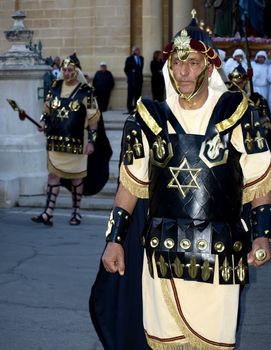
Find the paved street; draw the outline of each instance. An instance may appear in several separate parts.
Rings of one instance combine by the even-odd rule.
[[[91,286],[94,280],[98,267],[99,259],[104,243],[104,234],[107,217],[107,213],[97,215],[89,212],[83,212],[83,221],[81,226],[73,227],[68,224],[71,211],[56,209],[54,218],[55,224],[52,228],[30,222],[30,217],[41,209],[0,209],[0,316],[0,350],[95,350],[102,349],[92,326],[88,311],[88,299]]]
[[[54,228],[51,228],[30,222],[31,215],[41,212],[38,208],[13,208],[9,209],[0,209],[0,223],[1,227],[0,242],[0,350],[101,350],[102,348],[93,329],[88,312],[88,300],[90,289],[96,275],[100,256],[104,243],[104,234],[108,212],[100,212],[83,211],[83,221],[80,227],[72,227],[67,223],[71,212],[67,209],[55,209]],[[271,264],[257,272],[252,274],[252,286],[245,289],[243,300],[245,314],[242,319],[240,336],[241,340],[240,350],[270,350],[271,322],[270,318],[271,302],[270,294],[271,280]]]

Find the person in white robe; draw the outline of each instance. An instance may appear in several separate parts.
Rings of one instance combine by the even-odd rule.
[[[267,100],[268,98],[268,90],[269,86],[268,79],[268,72],[269,66],[267,63],[268,59],[266,51],[262,50],[257,52],[255,56],[255,60],[251,62],[253,73],[252,79],[254,92],[258,92],[261,95]]]
[[[232,57],[228,58],[223,68],[226,76],[228,77],[228,73],[229,74],[241,63],[244,69],[247,71],[248,65],[247,66],[247,61],[245,53],[242,49],[238,48],[233,52]]]

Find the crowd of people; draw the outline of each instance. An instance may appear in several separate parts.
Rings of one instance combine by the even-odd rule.
[[[127,113],[124,114],[131,114],[136,108],[136,103],[142,93],[143,79],[144,57],[140,55],[140,48],[137,46],[133,46],[131,55],[126,58],[124,66],[124,70],[127,80]],[[104,112],[108,110],[111,94],[112,91],[115,85],[115,79],[112,73],[108,68],[108,65],[106,61],[100,61],[99,68],[94,74],[92,78],[90,76],[85,74],[86,82],[94,88],[93,92],[97,100],[99,111]],[[165,88],[164,79],[162,71],[163,66],[162,51],[156,49],[153,53],[153,57],[150,63],[151,81],[151,91],[153,99],[162,102],[165,97]],[[46,63],[52,68],[44,74],[44,101],[54,80],[58,80],[63,78],[61,66],[61,60],[59,56],[46,58]]]
[[[271,62],[266,51],[262,50],[258,51],[253,59],[249,62],[243,49],[238,48],[233,51],[232,57],[229,57],[225,62],[224,58],[223,69],[226,77],[228,78],[229,76],[239,64],[243,67],[252,83],[253,91],[258,93],[265,99],[266,99],[270,110],[271,108]]]
[[[258,51],[249,64],[245,52],[242,48],[238,48],[233,51],[232,56],[226,59],[226,52],[223,50],[218,50],[222,63],[220,74],[225,82],[229,80],[229,76],[239,64],[244,68],[248,75],[248,79],[252,80],[253,91],[259,93],[267,102],[270,110],[271,108],[271,62],[266,51],[262,50]],[[127,80],[127,114],[132,113],[136,108],[136,102],[142,94],[143,80],[144,57],[140,55],[140,48],[137,46],[133,46],[131,55],[126,58],[124,65],[124,70]],[[115,85],[115,80],[113,74],[108,68],[107,62],[101,60],[100,65],[100,69],[96,71],[93,77],[85,76],[88,83],[94,87],[94,91],[100,111],[104,112],[108,110],[111,93]],[[155,50],[150,64],[151,82],[151,90],[152,98],[160,102],[165,99],[165,84],[162,69],[164,64],[161,50]],[[61,78],[61,71],[60,66],[61,60],[59,56],[46,59],[47,64],[51,66],[52,70],[45,73],[44,80],[44,97],[46,97],[53,80]]]

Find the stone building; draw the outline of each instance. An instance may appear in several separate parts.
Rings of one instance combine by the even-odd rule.
[[[42,57],[57,56],[63,58],[75,51],[80,59],[85,73],[92,77],[99,66],[99,61],[108,61],[108,67],[112,72],[116,80],[116,85],[113,91],[109,107],[115,109],[125,108],[126,102],[126,80],[123,70],[125,57],[130,54],[132,46],[139,45],[145,59],[143,96],[150,96],[150,72],[149,65],[154,50],[162,49],[175,32],[190,21],[192,8],[196,9],[199,18],[206,17],[204,6],[205,1],[179,0],[51,0],[0,0],[0,46],[2,52],[8,49],[9,44],[5,39],[3,32],[12,26],[12,14],[18,10],[23,11],[26,16],[24,23],[26,27],[34,31],[33,43],[42,42]]]
[[[117,110],[125,110],[127,85],[123,69],[125,58],[130,55],[132,46],[138,45],[145,59],[143,93],[144,98],[150,96],[150,61],[155,50],[162,49],[178,30],[190,22],[192,8],[196,9],[199,19],[204,15],[200,12],[204,1],[179,0],[42,0],[0,0],[0,121],[1,125],[0,134],[0,207],[11,207],[17,204],[20,196],[28,196],[44,194],[47,177],[45,144],[43,134],[37,133],[36,127],[28,121],[22,123],[16,120],[17,114],[11,109],[6,100],[15,99],[18,105],[37,120],[42,111],[43,97],[43,75],[50,67],[45,65],[38,52],[30,49],[42,43],[42,58],[58,56],[62,59],[75,52],[79,58],[84,72],[92,78],[101,61],[106,61],[115,78],[115,87],[112,94],[109,108]]]
[[[107,61],[109,69],[115,77],[115,84],[110,101],[109,109],[126,110],[126,95],[127,91],[126,78],[123,70],[125,59],[130,53],[133,46],[138,44],[145,59],[143,97],[151,97],[150,80],[150,62],[155,50],[163,49],[175,33],[190,22],[192,8],[196,10],[199,23],[206,31],[213,28],[214,18],[214,4],[221,3],[211,0],[0,0],[0,142],[0,207],[8,207],[16,205],[19,195],[32,195],[43,193],[47,175],[45,146],[43,136],[38,134],[34,125],[28,122],[19,124],[15,122],[15,115],[5,99],[15,99],[33,118],[38,118],[42,110],[43,73],[51,67],[44,65],[44,60],[40,63],[29,50],[27,43],[15,42],[19,38],[18,27],[22,32],[22,36],[31,34],[32,46],[42,43],[42,58],[58,56],[62,59],[76,51],[85,73],[92,78],[99,67],[100,61]],[[229,57],[235,48],[245,45],[243,41],[222,40],[216,46],[226,50]],[[251,42],[251,50],[267,49],[271,53],[271,39],[262,41]]]

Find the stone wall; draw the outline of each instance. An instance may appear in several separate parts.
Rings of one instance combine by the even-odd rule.
[[[42,51],[43,57],[56,56],[63,58],[75,51],[80,59],[84,72],[92,78],[101,60],[107,61],[109,70],[113,73],[116,81],[109,107],[114,109],[125,108],[126,104],[126,78],[123,71],[125,58],[130,54],[132,46],[136,44],[143,48],[143,40],[149,40],[142,37],[143,0],[20,0],[0,0],[0,54],[9,49],[9,45],[4,36],[3,32],[12,26],[13,22],[11,17],[15,10],[21,10],[26,14],[25,27],[34,31],[34,43],[42,42],[43,47]],[[164,46],[172,36],[172,15],[173,3],[181,0],[162,0],[162,14],[159,26],[163,28],[161,42]],[[149,64],[152,58],[142,50],[145,61],[145,76],[143,91],[146,97],[150,95],[149,73]],[[179,6],[190,7],[192,1],[187,1]],[[149,52],[160,48],[152,47]],[[153,0],[152,7],[157,3]],[[149,45],[152,45],[151,39]]]
[[[116,0],[112,1],[106,0],[55,0],[37,1],[21,0],[18,7],[26,14],[25,27],[34,31],[33,43],[37,43],[41,40],[43,47],[42,51],[43,57],[54,56],[59,56],[63,58],[75,51],[80,59],[84,72],[92,77],[97,69],[99,69],[99,62],[103,60],[107,61],[108,67],[116,78],[116,85],[114,93],[111,100],[111,107],[116,108],[125,107],[126,93],[125,77],[123,72],[124,60],[126,56],[130,53],[130,1],[124,0]],[[9,48],[8,42],[6,42],[3,31],[11,27],[13,22],[11,16],[15,10],[15,1],[7,0],[0,0],[0,41],[1,53]]]

